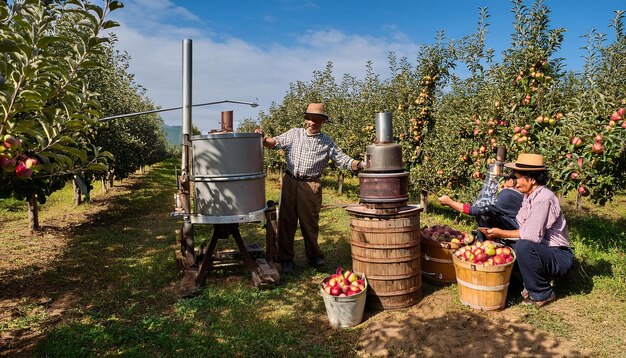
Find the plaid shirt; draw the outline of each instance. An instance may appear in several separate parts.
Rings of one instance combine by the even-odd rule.
[[[275,137],[276,143],[275,148],[285,150],[287,157],[287,171],[298,177],[303,176],[316,178],[321,176],[324,169],[328,164],[330,158],[337,167],[350,170],[353,159],[343,153],[328,134],[322,133],[312,136],[308,136],[305,128],[293,128],[288,131]]]
[[[549,246],[560,246],[569,247],[568,234],[568,227],[557,198],[554,193],[544,186],[539,186],[529,195],[525,195],[520,209],[517,216],[520,227],[520,239],[531,241]]]

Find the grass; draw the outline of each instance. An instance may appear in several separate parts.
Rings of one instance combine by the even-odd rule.
[[[65,357],[120,355],[134,357],[189,355],[206,357],[251,356],[358,356],[384,352],[387,356],[459,354],[492,355],[584,355],[606,357],[620,356],[626,344],[623,333],[626,329],[626,239],[626,197],[621,195],[607,207],[596,207],[585,201],[584,211],[573,211],[575,198],[566,198],[564,204],[578,263],[568,278],[555,282],[559,300],[541,309],[523,307],[517,298],[510,298],[508,308],[500,312],[477,312],[459,304],[456,286],[441,287],[424,284],[424,300],[410,309],[366,313],[366,321],[357,327],[339,330],[329,326],[323,302],[317,293],[317,284],[337,266],[350,267],[350,217],[343,208],[323,209],[321,216],[320,242],[330,265],[319,272],[306,266],[302,238],[296,239],[296,271],[291,275],[281,277],[281,285],[269,290],[251,287],[248,272],[239,266],[212,271],[204,288],[197,297],[181,299],[177,292],[180,276],[174,259],[180,222],[166,218],[173,207],[173,162],[156,165],[146,173],[120,183],[105,196],[96,183],[90,204],[73,207],[70,187],[54,194],[41,210],[42,233],[31,235],[24,232],[25,218],[23,203],[0,199],[0,219],[4,230],[0,240],[0,253],[10,261],[0,264],[0,355]],[[421,215],[421,225],[447,224],[466,231],[473,229],[472,219],[430,202],[429,212]],[[345,195],[337,197],[335,177],[324,177],[324,204],[358,202],[358,180],[350,177],[344,185]],[[258,224],[241,225],[242,236],[249,242],[264,244],[264,229]],[[266,199],[278,201],[280,185],[275,175],[267,177]],[[193,231],[199,241],[210,237],[211,226],[196,226]],[[220,249],[235,246],[233,240],[219,240]]]

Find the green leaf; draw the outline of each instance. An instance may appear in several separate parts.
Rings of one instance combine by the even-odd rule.
[[[109,4],[109,10],[112,11],[119,9],[124,7],[123,3],[120,1],[115,1],[117,0],[113,1]]]
[[[68,146],[65,146],[58,143],[57,143],[50,147],[56,151],[58,151],[63,153],[65,153],[61,155],[68,156],[72,156],[78,159],[82,162],[88,161],[87,160],[87,155],[86,151],[76,148]]]
[[[93,163],[84,168],[87,170],[95,171],[104,172],[108,171],[108,165],[100,163]]]
[[[103,29],[107,29],[120,26],[120,25],[118,22],[110,20],[106,21],[105,21],[102,26]]]

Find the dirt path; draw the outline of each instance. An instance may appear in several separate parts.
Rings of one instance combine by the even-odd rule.
[[[448,290],[440,289],[426,295],[419,303],[409,309],[396,312],[385,311],[369,316],[359,339],[359,352],[363,356],[442,357],[576,357],[588,355],[575,349],[572,343],[564,338],[551,335],[537,330],[521,320],[526,314],[523,309],[512,307],[499,312],[481,312],[462,307],[457,303],[458,299]]]

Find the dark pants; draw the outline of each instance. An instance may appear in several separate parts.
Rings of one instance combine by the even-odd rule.
[[[308,259],[324,256],[318,244],[319,224],[319,218],[322,202],[322,190],[320,180],[306,181],[299,181],[288,175],[284,175],[279,206],[279,218],[278,229],[279,241],[278,260],[282,262],[287,261],[293,261],[294,257],[294,239],[299,221],[301,231],[304,239],[305,253]]]
[[[515,251],[524,286],[529,293],[531,299],[535,301],[543,301],[548,299],[551,295],[553,291],[550,282],[552,279],[564,276],[569,271],[572,266],[574,261],[574,256],[569,248],[551,247],[526,240],[519,240],[515,246]]]

